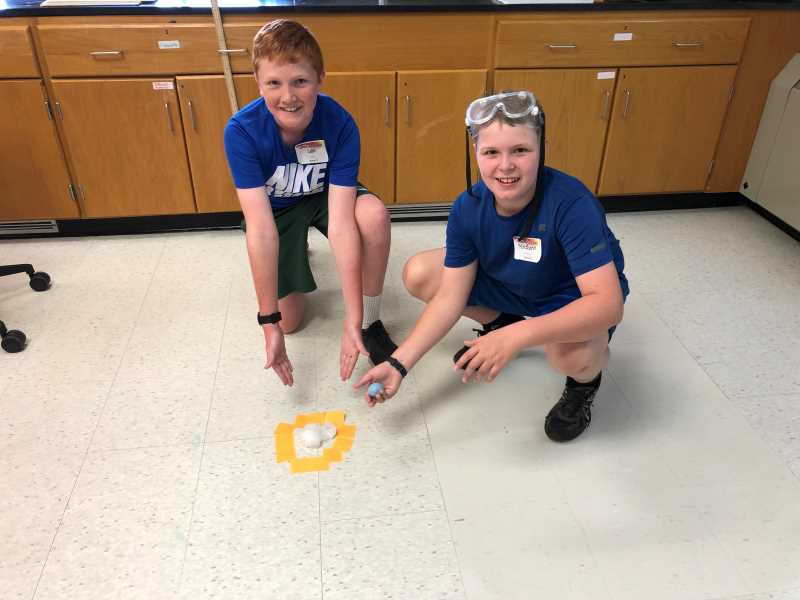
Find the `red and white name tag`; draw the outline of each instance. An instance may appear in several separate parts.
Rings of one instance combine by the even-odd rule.
[[[532,237],[521,238],[517,236],[513,236],[514,246],[514,258],[517,260],[522,260],[528,262],[538,263],[541,258],[541,240],[538,238],[530,238]]]
[[[304,165],[329,162],[324,140],[315,140],[300,143],[295,146],[296,155],[299,163]]]

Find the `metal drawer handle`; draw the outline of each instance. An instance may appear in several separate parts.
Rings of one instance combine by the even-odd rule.
[[[607,90],[603,92],[603,98],[601,112],[601,119],[605,121],[609,119],[608,118],[610,113],[610,109],[611,91]]]
[[[412,98],[408,95],[405,96],[406,116],[406,123],[410,125],[411,123],[411,112]]]
[[[577,44],[548,44],[549,49],[573,49],[577,48]]]
[[[631,90],[627,89],[624,92],[624,104],[622,116],[623,119],[627,118],[629,110],[631,94]]]
[[[218,53],[223,54],[241,54],[246,53],[249,51],[245,48],[241,48],[239,49],[221,49],[217,50]]]
[[[112,57],[117,57],[122,58],[124,52],[119,50],[115,50],[113,51],[94,51],[89,53],[93,58]]]
[[[384,101],[385,105],[385,109],[384,120],[386,126],[389,127],[390,125],[390,113],[391,101],[389,96],[385,96]]]
[[[165,102],[164,105],[165,110],[168,123],[169,131],[173,133],[175,132],[174,125],[172,119],[170,108],[168,103]]]
[[[701,41],[697,41],[695,42],[673,42],[673,46],[680,48],[685,47],[702,47],[705,43]]]
[[[189,99],[187,103],[189,114],[191,126],[193,131],[197,131],[197,127],[196,122],[194,109],[192,101]]]

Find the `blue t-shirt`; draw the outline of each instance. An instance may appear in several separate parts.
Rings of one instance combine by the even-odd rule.
[[[474,199],[465,192],[460,195],[452,207],[447,223],[445,267],[463,267],[477,260],[483,276],[521,298],[529,309],[527,315],[547,314],[581,297],[575,278],[612,261],[616,266],[624,298],[629,293],[628,283],[624,273],[624,258],[618,241],[607,225],[604,210],[592,193],[578,179],[546,166],[538,184],[544,186],[541,204],[532,228],[526,235],[540,240],[541,254],[537,262],[516,259],[514,239],[529,211],[524,210],[511,217],[500,216],[496,211],[493,195],[482,181],[472,189],[479,199]]]
[[[294,147],[287,147],[282,141],[279,130],[263,99],[259,97],[245,106],[229,119],[224,132],[224,141],[229,167],[236,187],[242,189],[265,187],[274,211],[297,204],[303,197],[326,191],[329,184],[345,186],[356,186],[359,166],[360,142],[358,129],[350,114],[331,97],[319,93],[312,119],[300,143],[318,140],[323,140],[328,161],[302,165]]]

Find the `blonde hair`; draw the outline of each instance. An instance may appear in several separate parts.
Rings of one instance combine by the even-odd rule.
[[[252,59],[253,71],[257,73],[259,62],[263,59],[281,62],[297,63],[305,60],[309,62],[321,80],[324,73],[324,66],[322,52],[318,42],[309,29],[297,22],[284,19],[278,19],[265,24],[256,34],[253,40]]]

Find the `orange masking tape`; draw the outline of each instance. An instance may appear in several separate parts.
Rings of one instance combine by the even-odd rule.
[[[298,473],[318,471],[329,470],[329,460],[322,456],[318,457],[295,458],[291,462],[291,473]]]
[[[276,457],[276,462],[282,462],[295,458],[295,452],[293,435],[275,435]]]

